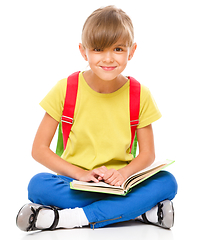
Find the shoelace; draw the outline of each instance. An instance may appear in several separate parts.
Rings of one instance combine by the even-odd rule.
[[[157,211],[158,220],[159,224],[162,224],[162,221],[164,217],[162,207],[163,209],[163,203],[158,203],[158,213]]]

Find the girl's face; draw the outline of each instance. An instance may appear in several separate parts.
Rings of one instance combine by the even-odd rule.
[[[89,48],[84,49],[80,43],[79,47],[80,51],[85,60],[88,61],[90,67],[93,72],[102,80],[108,81],[116,79],[118,75],[120,75],[126,67],[129,60],[131,60],[133,56],[137,46],[135,42],[132,47],[129,47],[125,46],[119,39],[119,41],[110,47],[105,49],[87,49]]]

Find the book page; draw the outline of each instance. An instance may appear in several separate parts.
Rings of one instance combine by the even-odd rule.
[[[72,184],[74,185],[72,186],[77,185],[81,185],[88,186],[97,187],[112,188],[122,189],[122,187],[120,186],[113,186],[106,183],[102,181],[98,182],[100,183],[90,182],[85,182],[81,181],[73,180]]]
[[[140,173],[131,177],[128,179],[127,180],[124,185],[124,189],[128,189],[130,186],[134,184],[140,180],[145,178],[155,172],[156,172],[165,166],[166,166],[166,164],[162,164],[162,165],[157,166],[159,167],[152,168],[149,170],[142,173]]]
[[[110,185],[106,187],[98,186],[86,185],[82,185],[78,183],[78,184],[71,182],[72,185],[73,183],[72,189],[77,190],[82,190],[91,192],[106,193],[118,195],[124,195],[125,193],[125,192],[122,188],[116,187]]]
[[[162,165],[169,165],[173,163],[175,161],[170,160],[167,160],[163,161],[157,161],[153,163],[153,164],[146,168],[132,175],[127,179],[125,181],[122,185],[121,187],[124,189],[127,187],[124,187],[128,185],[128,181],[129,182],[134,178],[140,175],[144,175],[142,174],[145,173],[149,171]]]

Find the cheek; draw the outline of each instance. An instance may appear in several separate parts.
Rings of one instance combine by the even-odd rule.
[[[119,59],[119,64],[123,67],[125,67],[126,66],[128,62],[128,58],[127,57]]]
[[[88,59],[88,63],[91,65],[96,65],[100,62],[100,58],[97,56],[89,56]]]
[[[127,53],[121,54],[123,55],[116,56],[116,61],[120,62],[118,63],[122,65],[123,65],[127,64],[129,56],[129,53],[125,52]]]

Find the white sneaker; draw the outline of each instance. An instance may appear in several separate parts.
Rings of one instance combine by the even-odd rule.
[[[157,223],[149,221],[147,218],[146,213],[143,214],[142,213],[140,222],[141,221],[148,224],[153,224],[164,228],[169,229],[174,226],[174,211],[173,204],[170,200],[166,200],[159,203],[158,204],[158,210],[157,214],[158,218],[158,222]]]

